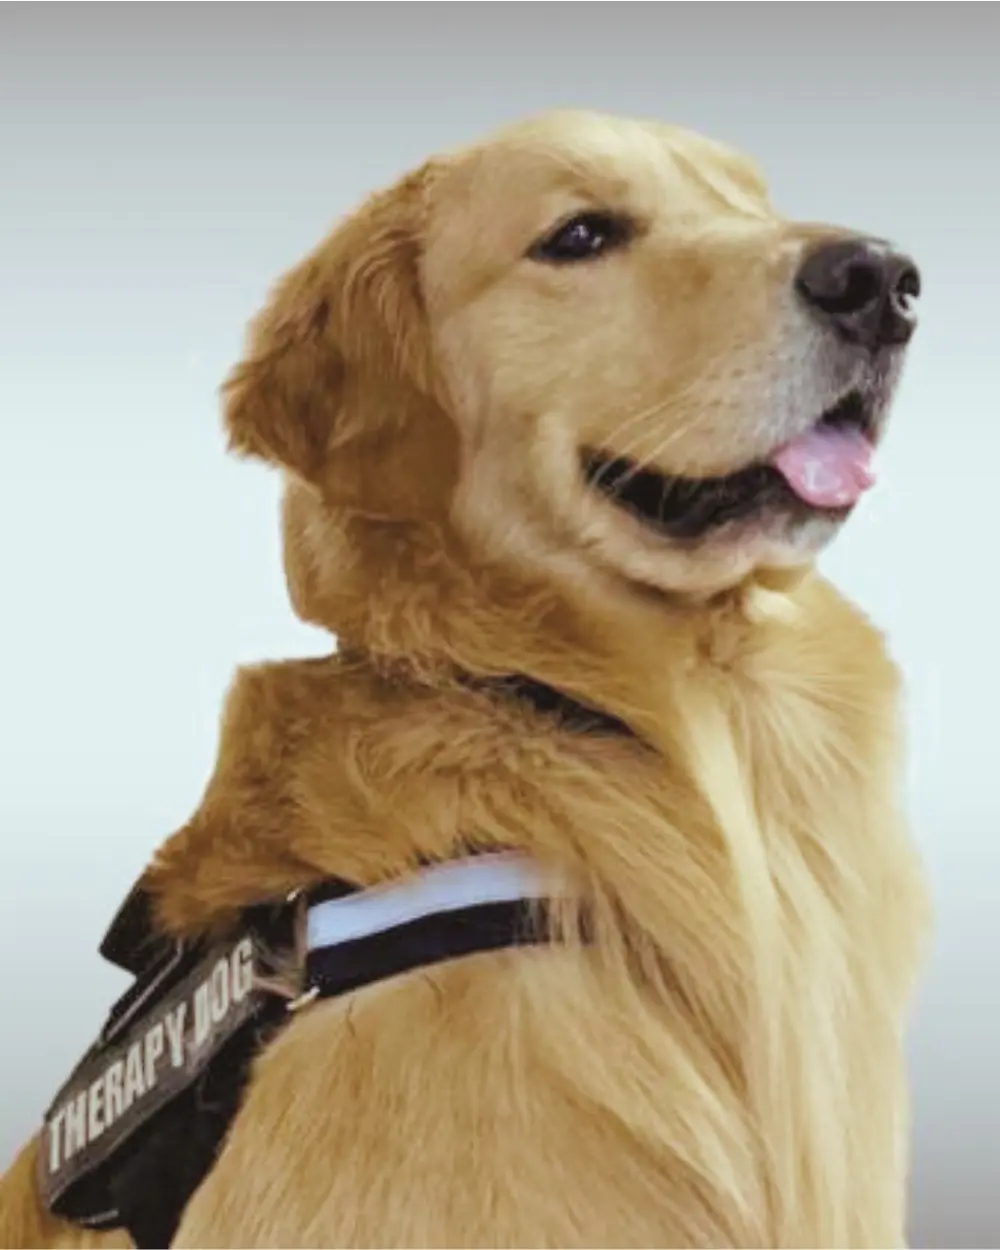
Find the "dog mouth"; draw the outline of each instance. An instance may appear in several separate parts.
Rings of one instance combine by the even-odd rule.
[[[781,512],[793,520],[823,515],[835,520],[844,518],[873,483],[875,408],[862,392],[853,390],[820,417],[808,430],[778,447],[768,458],[721,477],[693,478],[665,475],[629,459],[589,448],[582,453],[582,468],[587,485],[661,535],[678,539],[697,539],[723,526],[767,512]]]

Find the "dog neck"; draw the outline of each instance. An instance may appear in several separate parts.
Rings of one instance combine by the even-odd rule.
[[[443,522],[417,520],[388,522],[323,507],[312,491],[292,483],[285,500],[285,566],[292,603],[301,619],[337,634],[341,650],[363,655],[377,672],[424,687],[446,688],[458,673],[480,681],[518,675],[628,724],[636,734],[652,741],[675,700],[677,679],[707,664],[731,670],[769,634],[793,618],[804,572],[756,575],[738,588],[707,601],[677,600],[606,578],[587,585],[563,583],[510,561],[478,562]]]
[[[633,727],[624,720],[533,677],[518,673],[484,677],[465,672],[457,672],[452,676],[462,687],[526,705],[542,716],[556,719],[561,726],[574,732],[632,739],[639,737]],[[364,666],[377,670],[382,666],[362,650],[340,648],[340,658],[346,664]]]

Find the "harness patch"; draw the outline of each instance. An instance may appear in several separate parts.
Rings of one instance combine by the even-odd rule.
[[[253,1016],[260,1003],[253,990],[258,955],[253,935],[245,934],[235,942],[211,951],[148,1013],[136,1019],[141,1003],[126,1013],[126,1018],[111,1022],[102,1037],[102,1049],[81,1064],[55,1100],[45,1122],[45,1141],[41,1156],[43,1197],[51,1206],[79,1176],[96,1168],[138,1127],[192,1082],[227,1042]]]

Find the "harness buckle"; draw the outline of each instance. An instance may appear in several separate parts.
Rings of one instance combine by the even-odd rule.
[[[304,970],[306,953],[306,924],[308,909],[308,898],[304,889],[294,889],[286,897],[286,903],[294,909],[293,944],[297,965]],[[295,1013],[312,1003],[320,994],[320,986],[314,986],[303,991],[285,1003],[286,1013]]]
[[[320,994],[320,986],[313,986],[288,1002],[286,1005],[286,1011],[290,1013],[295,1013],[312,1003]]]

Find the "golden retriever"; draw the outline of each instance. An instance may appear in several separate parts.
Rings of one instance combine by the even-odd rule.
[[[929,915],[922,873],[900,814],[899,678],[879,633],[813,567],[868,486],[920,292],[915,264],[879,239],[781,217],[752,163],[718,143],[660,123],[565,111],[522,122],[475,146],[436,158],[363,205],[278,284],[223,392],[231,447],[283,471],[286,577],[297,614],[339,636],[340,654],[241,670],[227,702],[215,774],[194,817],[161,848],[145,877],[166,933],[193,936],[227,924],[249,905],[328,877],[381,883],[476,846],[525,851],[564,881],[565,940],[461,958],[306,1007],[262,1054],[216,1163],[185,1208],[175,1247],[887,1247],[904,1245],[909,1127],[902,1036]],[[88,1234],[40,1209],[31,1143],[0,1186],[0,1241],[4,1246],[128,1244],[122,1233]],[[589,731],[482,680],[520,673],[627,724],[632,735]]]

